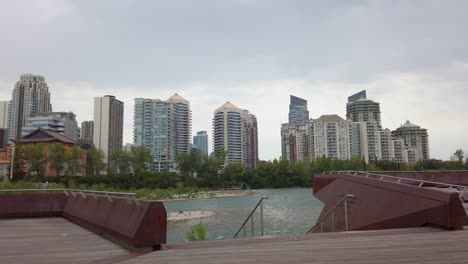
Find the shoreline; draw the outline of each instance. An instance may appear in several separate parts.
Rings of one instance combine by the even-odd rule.
[[[256,193],[256,192],[248,190],[225,190],[223,191],[209,191],[199,192],[195,194],[194,193],[194,197],[189,197],[189,194],[178,195],[174,195],[173,198],[169,199],[165,199],[159,200],[165,202],[175,201],[196,200],[202,200],[216,198],[220,198],[239,197],[243,196],[252,195]]]
[[[205,218],[215,216],[216,212],[211,210],[203,211],[197,210],[199,211],[189,211],[169,212],[167,214],[167,220],[168,224],[173,224],[187,221],[192,220]]]

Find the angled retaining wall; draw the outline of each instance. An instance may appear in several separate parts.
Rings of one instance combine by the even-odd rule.
[[[436,226],[451,229],[460,229],[467,221],[467,216],[457,193],[419,187],[357,176],[341,174],[324,174],[314,177],[314,195],[325,204],[319,219],[323,217],[341,198],[348,194],[352,194],[356,197],[348,200],[348,208],[347,213],[349,230],[366,230],[419,227],[424,226]],[[330,215],[323,222],[323,226],[316,228],[313,232],[328,232],[333,231],[332,221],[336,224],[334,231],[345,231],[345,213],[344,206],[340,205],[335,211],[334,219]]]
[[[64,194],[15,194],[11,195],[0,195],[0,218],[48,217],[55,216],[61,216],[77,224],[93,231],[129,248],[151,247],[157,249],[161,245],[166,243],[167,221],[167,216],[165,208],[162,202],[158,201],[132,200],[116,197],[95,196],[87,194],[84,197],[80,195],[75,196],[71,195],[68,197]]]

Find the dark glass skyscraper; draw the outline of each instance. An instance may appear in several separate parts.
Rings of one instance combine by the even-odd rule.
[[[298,124],[303,122],[309,120],[309,112],[307,109],[307,100],[291,95],[290,95],[289,116],[289,120],[288,120],[290,124]]]

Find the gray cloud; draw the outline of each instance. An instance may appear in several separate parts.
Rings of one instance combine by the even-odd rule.
[[[177,91],[192,102],[194,130],[211,130],[211,118],[214,110],[227,100],[258,115],[260,130],[260,157],[268,159],[280,156],[279,123],[287,120],[288,94],[293,93],[308,99],[312,115],[317,118],[320,114],[337,113],[344,116],[346,96],[365,87],[370,97],[382,103],[384,125],[394,129],[407,119],[429,129],[432,156],[446,159],[457,147],[468,149],[463,103],[468,99],[468,38],[464,31],[464,25],[468,24],[466,1],[218,1],[89,1],[67,1],[63,0],[23,1],[5,0],[0,3],[0,72],[1,100],[8,99],[15,81],[21,73],[30,72],[44,74],[50,86],[55,110],[74,110],[81,120],[92,118],[92,97],[112,93],[126,102],[126,121],[125,138],[129,143],[132,138],[132,104],[134,96],[165,99]]]

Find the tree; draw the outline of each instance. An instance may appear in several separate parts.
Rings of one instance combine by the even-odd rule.
[[[134,174],[137,174],[148,171],[149,167],[153,160],[153,156],[152,156],[150,151],[147,149],[141,146],[137,146],[136,148],[135,146],[131,148],[131,162]]]
[[[19,142],[17,142],[15,147],[13,149],[12,147],[13,168],[9,167],[12,171],[13,175],[11,180],[17,182],[15,181],[20,181],[24,179],[26,175],[25,170],[26,161],[25,160],[23,147],[25,146]]]
[[[48,158],[52,163],[52,167],[55,171],[57,176],[60,175],[65,167],[66,157],[66,149],[64,145],[60,143],[53,143],[49,145],[48,146]]]
[[[88,150],[87,155],[87,174],[97,175],[101,173],[106,167],[106,163],[104,161],[104,154],[102,150],[97,149],[93,147]]]
[[[23,157],[29,168],[29,174],[32,175],[38,175],[43,176],[45,173],[45,166],[47,163],[47,158],[45,154],[45,146],[42,142],[38,144],[28,144],[23,146]]]
[[[112,160],[117,166],[120,174],[121,173],[129,173],[131,170],[132,162],[132,158],[131,154],[127,152],[120,149],[114,149],[109,158],[109,160]]]
[[[224,169],[223,174],[222,173],[223,179],[224,187],[231,187],[235,185],[242,176],[244,171],[243,168],[242,164],[239,162],[235,162],[237,163],[232,163],[227,165]]]
[[[65,157],[66,171],[66,175],[69,175],[74,176],[75,174],[80,172],[82,168],[82,166],[80,163],[82,152],[81,148],[77,145],[76,145],[72,147],[72,148],[65,151]]]
[[[451,160],[454,161],[455,161],[462,164],[464,160],[464,156],[465,154],[463,150],[461,149],[457,149],[453,155],[452,154]]]

